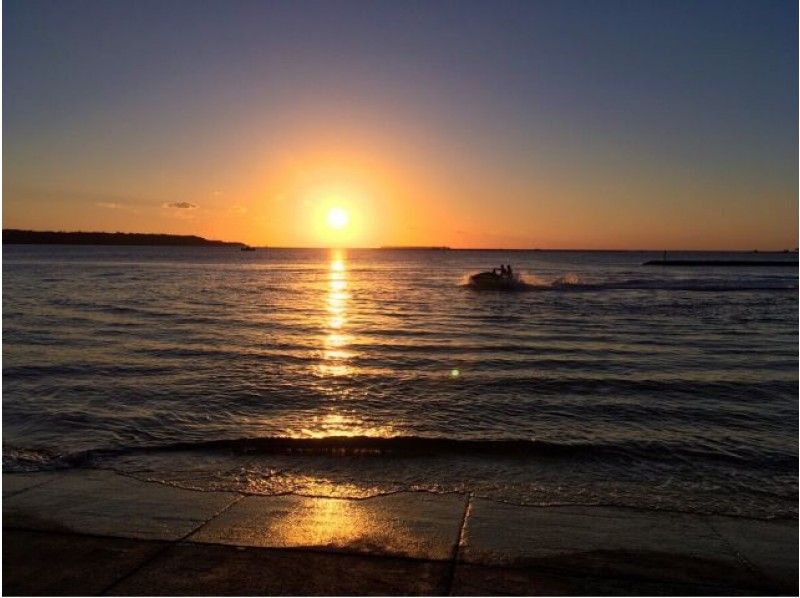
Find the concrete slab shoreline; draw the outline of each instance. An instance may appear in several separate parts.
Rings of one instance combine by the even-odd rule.
[[[12,595],[138,594],[143,595],[337,595],[500,595],[798,595],[798,520],[767,521],[604,507],[522,507],[455,494],[405,493],[358,500],[293,496],[246,496],[229,492],[198,492],[143,482],[108,471],[76,470],[65,472],[3,475],[3,594]]]

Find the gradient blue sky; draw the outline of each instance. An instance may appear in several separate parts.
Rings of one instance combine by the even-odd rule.
[[[630,248],[784,248],[798,245],[797,3],[787,1],[401,2],[68,1],[4,1],[4,155],[4,227],[191,233],[270,245],[448,244],[454,246]],[[325,231],[323,211],[336,203],[351,212],[352,228],[345,232]]]

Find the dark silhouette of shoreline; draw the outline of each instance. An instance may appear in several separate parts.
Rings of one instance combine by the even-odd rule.
[[[446,251],[452,249],[447,246],[380,246],[379,249],[384,250],[402,250],[425,251],[431,251],[435,250],[440,251]]]
[[[105,245],[128,246],[219,246],[242,247],[245,243],[210,240],[194,235],[151,234],[141,233],[130,233],[41,231],[13,229],[3,229],[3,244],[48,244],[71,245]]]

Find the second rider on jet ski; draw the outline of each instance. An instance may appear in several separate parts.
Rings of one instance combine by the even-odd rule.
[[[506,265],[501,264],[500,268],[500,272],[499,276],[507,278],[513,278],[513,273],[512,268],[510,264]],[[493,274],[497,275],[497,270],[495,267],[492,271]]]

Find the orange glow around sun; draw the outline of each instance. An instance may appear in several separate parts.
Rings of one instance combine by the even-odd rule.
[[[352,143],[352,147],[329,147],[317,132],[314,142],[300,141],[290,152],[265,157],[266,167],[259,173],[257,181],[242,186],[242,194],[251,196],[250,210],[242,219],[242,227],[226,234],[218,233],[218,237],[264,239],[250,244],[296,247],[356,248],[388,245],[453,244],[454,237],[442,235],[441,222],[448,222],[446,230],[463,228],[462,218],[449,202],[441,183],[405,155],[394,155],[379,143],[366,144]],[[431,197],[446,199],[434,202]],[[250,188],[259,190],[252,194]]]

